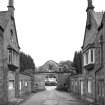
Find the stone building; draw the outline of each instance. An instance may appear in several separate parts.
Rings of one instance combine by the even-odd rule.
[[[88,6],[86,11],[87,13],[87,18],[85,32],[83,44],[82,48],[83,56],[83,79],[84,77],[83,86],[83,92],[82,96],[89,101],[94,101],[98,103],[100,104],[98,105],[104,105],[105,103],[105,53],[105,43],[104,45],[105,39],[105,13],[103,12],[96,12],[94,11],[94,7],[92,3],[92,0],[88,0]]]
[[[19,50],[20,48],[18,42],[16,27],[15,22],[14,13],[14,9],[13,0],[9,0],[8,9],[7,11],[1,11],[0,14],[0,104],[4,104],[18,96],[18,80],[19,64]]]
[[[22,97],[26,96],[27,95],[31,94],[32,90],[32,76],[24,72],[25,73],[20,73],[19,76],[19,96]]]
[[[74,94],[80,97],[84,94],[83,91],[83,80],[84,82],[82,75],[83,74],[74,75],[74,73],[71,77],[70,75],[70,86],[69,91]]]
[[[46,74],[42,73],[44,74],[38,73],[40,74],[35,74],[34,77],[34,88],[36,92],[41,90],[45,90],[45,84]]]
[[[70,77],[71,73],[58,73],[57,76],[57,89],[62,90],[67,90],[68,86],[67,88],[68,83],[67,85],[67,79]]]
[[[70,91],[68,90],[70,90],[69,85],[71,75],[76,73],[75,70],[74,66],[73,68],[72,66],[72,62],[71,61],[68,61],[64,62],[60,62],[59,65],[59,74],[58,72],[56,78],[57,76],[57,89],[62,90]]]
[[[50,60],[46,62],[36,70],[35,77],[34,76],[35,80],[34,78],[35,82],[35,86],[34,84],[36,90],[41,90],[45,89],[45,84],[49,78],[54,78],[55,77],[56,79],[57,74],[56,76],[56,72],[58,72],[58,64],[54,61]]]
[[[96,12],[94,11],[94,7],[92,3],[92,0],[87,0],[88,2],[88,6],[86,12],[87,12],[87,16],[85,32],[83,44],[82,49],[83,58],[83,62],[82,67],[83,65],[82,74],[80,75],[74,75],[70,77],[70,91],[80,96],[82,97],[80,98],[87,100],[89,102],[95,102],[99,104],[100,105],[105,105],[105,53],[104,55],[105,51],[105,13],[103,12]]]

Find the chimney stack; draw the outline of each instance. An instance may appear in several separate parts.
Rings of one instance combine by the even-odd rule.
[[[87,0],[88,4],[87,10],[85,11],[92,10],[94,9],[93,3],[92,5],[92,0]]]
[[[8,6],[8,10],[11,14],[13,17],[14,13],[14,9],[15,11],[14,4],[14,0],[9,0]]]

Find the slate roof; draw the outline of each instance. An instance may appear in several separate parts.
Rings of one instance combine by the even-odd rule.
[[[9,11],[0,11],[0,28],[1,26],[3,30],[5,30],[10,18]],[[19,49],[20,49],[20,47],[18,41],[16,28],[15,22],[15,18],[13,22],[14,22],[14,25],[16,33],[16,37]]]
[[[100,27],[100,26],[102,22],[103,18],[105,18],[104,16],[104,12],[99,12],[91,11],[91,17],[89,18],[93,18],[95,21],[97,26],[95,26],[95,28],[91,30],[90,28],[89,32],[86,28],[85,31],[85,35],[83,44],[83,48],[87,47],[89,44],[93,44],[94,43],[96,38],[97,32],[98,29],[96,28]]]
[[[9,20],[8,15],[8,11],[1,11],[0,14],[0,26],[4,29],[5,29],[7,25]]]
[[[102,25],[101,24],[104,12],[97,12],[93,11],[92,13],[94,18],[95,19],[98,26]]]

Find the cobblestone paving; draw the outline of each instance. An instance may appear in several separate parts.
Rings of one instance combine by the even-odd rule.
[[[64,92],[62,92],[58,91],[53,88],[55,87],[47,87],[47,90],[42,92],[36,93],[31,97],[23,103],[19,105],[85,105],[82,103],[80,103],[80,101],[76,99],[69,95],[71,94]]]

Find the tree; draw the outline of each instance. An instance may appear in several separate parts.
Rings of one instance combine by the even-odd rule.
[[[72,66],[76,68],[77,75],[78,74],[82,73],[82,52],[81,51],[77,52],[77,50],[74,55],[74,57],[73,61]]]
[[[35,71],[35,65],[33,60],[31,56],[26,54],[22,52],[20,52],[20,72],[25,72],[27,70],[31,70],[27,72],[34,73]]]
[[[72,62],[68,60],[66,61],[61,61],[59,64],[59,69],[60,67],[59,72],[64,72],[62,73],[58,73],[58,79],[57,77],[58,82],[57,89],[62,90],[68,91],[67,90],[69,89],[69,85],[70,79],[69,78],[72,72],[73,72],[72,63]],[[69,74],[69,72],[70,72],[70,73]]]
[[[72,62],[68,60],[66,61],[61,61],[59,64],[59,65],[62,69],[62,72],[67,72],[71,71],[72,67]]]

